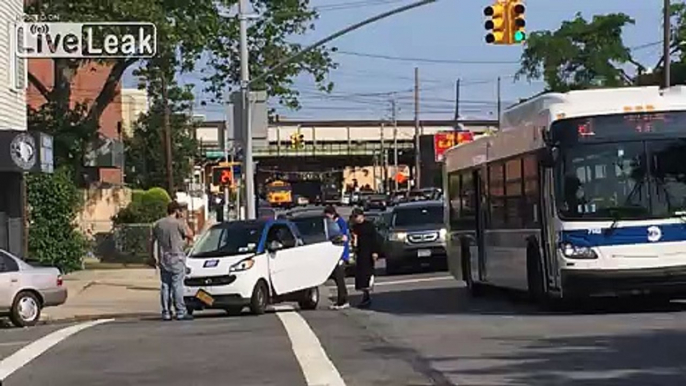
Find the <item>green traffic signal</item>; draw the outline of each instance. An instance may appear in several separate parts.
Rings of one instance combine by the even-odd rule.
[[[516,31],[514,34],[514,41],[517,42],[521,42],[525,40],[526,36],[524,32],[520,31]]]

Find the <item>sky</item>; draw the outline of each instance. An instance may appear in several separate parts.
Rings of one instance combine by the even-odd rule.
[[[501,77],[501,98],[503,107],[542,91],[543,81],[514,80],[523,46],[495,46],[486,44],[483,10],[493,0],[439,0],[434,3],[380,21],[343,36],[331,43],[340,51],[332,56],[339,66],[328,76],[335,86],[330,96],[317,91],[311,79],[302,75],[296,82],[296,89],[300,91],[302,108],[296,111],[285,109],[273,104],[282,119],[328,119],[390,119],[392,100],[396,101],[398,119],[414,119],[413,91],[415,67],[419,68],[420,90],[420,120],[454,118],[456,80],[460,78],[460,115],[464,118],[496,118],[497,78]],[[661,55],[662,21],[662,0],[578,0],[574,1],[528,0],[526,4],[527,31],[556,30],[564,20],[572,20],[578,11],[589,20],[593,15],[622,12],[635,19],[636,24],[625,29],[624,38],[626,45],[633,48],[637,60],[651,67]],[[414,2],[406,0],[312,0],[311,5],[320,11],[315,30],[296,40],[305,44],[314,42],[352,24],[388,10]],[[198,102],[193,113],[204,115],[207,120],[225,119],[225,108],[219,103],[202,106]],[[124,84],[130,86],[132,82],[130,75]],[[182,77],[187,81],[195,78],[191,75]],[[208,98],[198,94],[199,101]]]

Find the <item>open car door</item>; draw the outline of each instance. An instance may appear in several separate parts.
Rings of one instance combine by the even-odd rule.
[[[343,246],[327,241],[306,245],[299,241],[294,230],[284,223],[275,223],[270,227],[267,237],[267,246],[272,245],[274,241],[280,244],[280,248],[268,252],[271,283],[277,295],[282,295],[310,288],[317,287],[325,283],[340,260],[343,250]]]

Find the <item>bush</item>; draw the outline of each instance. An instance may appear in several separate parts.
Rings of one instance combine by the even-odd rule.
[[[124,224],[138,224],[151,223],[166,215],[166,209],[171,199],[165,190],[160,188],[152,188],[147,191],[134,191],[132,194],[132,200],[130,204],[121,210],[113,219],[115,225]]]
[[[66,169],[59,169],[53,174],[44,174],[28,175],[27,180],[29,230],[28,239],[30,259],[37,260],[41,263],[58,267],[65,273],[80,269],[87,246],[86,238],[78,229],[75,223],[76,217],[82,204],[82,197],[78,189],[73,182],[71,174]]]

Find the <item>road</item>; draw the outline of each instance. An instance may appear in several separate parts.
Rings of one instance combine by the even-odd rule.
[[[499,294],[477,299],[469,298],[461,284],[440,272],[378,278],[371,310],[350,309],[342,311],[319,310],[306,312],[285,308],[262,316],[227,317],[214,315],[202,316],[191,322],[163,322],[155,320],[115,320],[83,328],[69,336],[65,330],[82,324],[38,326],[32,329],[0,329],[0,376],[6,377],[3,385],[21,386],[38,385],[119,385],[123,384],[179,386],[224,384],[297,386],[302,385],[373,386],[380,385],[534,385],[539,386],[660,385],[686,385],[686,308],[677,303],[661,309],[640,304],[622,305],[617,303],[562,313],[545,313],[522,301],[513,301]]]

